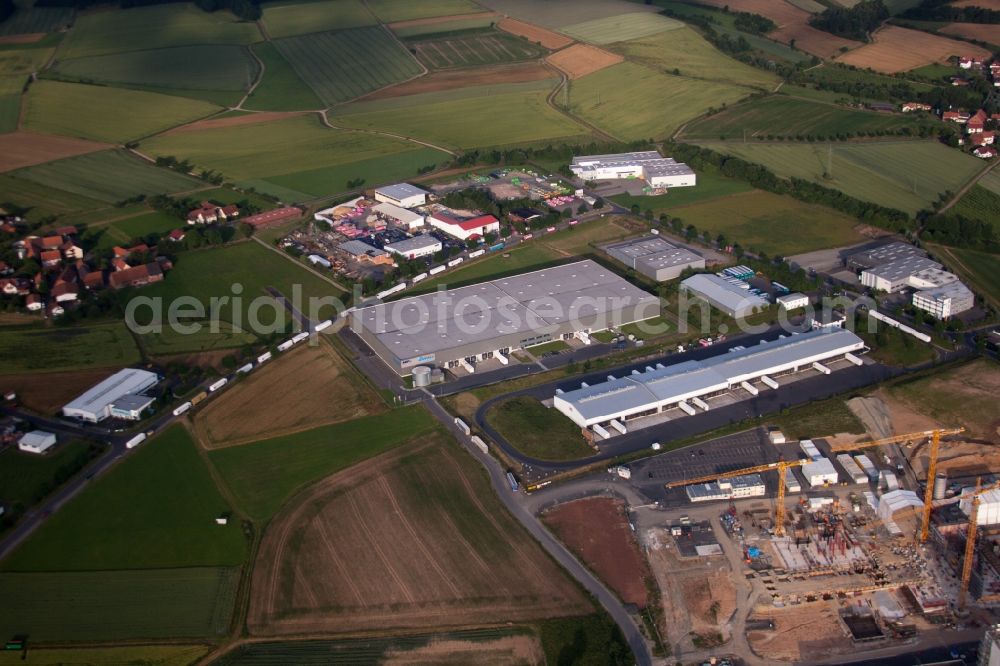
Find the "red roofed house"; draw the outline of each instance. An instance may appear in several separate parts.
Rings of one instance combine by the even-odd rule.
[[[959,62],[959,67],[963,69],[981,68],[983,64],[982,60],[972,57],[960,57]]]
[[[82,280],[85,287],[92,290],[100,289],[104,287],[105,285],[104,277],[102,271],[96,270],[87,273],[83,275]]]
[[[984,131],[980,133],[972,135],[970,138],[971,143],[975,146],[990,145],[994,144],[995,140],[995,131]]]
[[[26,298],[25,305],[27,310],[34,312],[40,311],[44,306],[42,302],[40,297],[36,294],[29,294]]]
[[[461,220],[443,213],[435,213],[427,218],[431,225],[459,239],[466,240],[481,237],[491,233],[499,233],[499,221],[493,215],[484,215],[466,220]]]
[[[68,260],[78,260],[83,258],[84,254],[83,249],[76,245],[71,241],[67,241],[59,247],[64,258]]]
[[[988,116],[984,110],[980,109],[971,117],[969,119],[966,124],[966,130],[969,134],[982,133]]]
[[[135,287],[144,285],[163,280],[163,272],[160,264],[153,262],[148,264],[122,270],[110,274],[109,279],[109,284],[112,288],[117,289],[130,286]]]
[[[48,315],[51,317],[55,317],[62,316],[65,312],[63,307],[57,303],[50,303],[48,310]]]
[[[57,250],[44,250],[40,255],[41,263],[43,267],[53,267],[60,264],[62,260],[62,254]]]
[[[75,226],[64,226],[58,228],[54,230],[54,233],[63,236],[72,236],[77,234],[79,232]]]
[[[9,278],[7,279],[0,279],[0,292],[6,295],[15,295],[19,294],[23,295],[30,292],[25,284],[24,280],[15,278]]]
[[[111,261],[112,268],[116,271],[121,271],[129,269],[130,265],[123,259],[119,257],[114,257]]]
[[[67,282],[57,282],[53,287],[51,293],[56,302],[63,303],[77,300],[79,291],[79,287],[75,283]]]
[[[182,229],[175,229],[168,234],[168,238],[172,241],[177,242],[183,241],[186,235]]]
[[[931,106],[926,104],[914,102],[904,103],[901,107],[901,112],[922,111],[931,111]]]
[[[960,111],[946,111],[942,113],[942,120],[948,122],[948,121],[963,124],[969,120],[969,116],[967,113]]]
[[[232,218],[238,217],[240,212],[238,206],[230,204],[222,207],[207,201],[203,201],[198,208],[190,211],[187,216],[187,220],[189,224],[203,223],[212,223],[218,221],[222,221]]]
[[[997,151],[994,147],[981,146],[974,149],[973,152],[974,155],[982,159],[989,159],[993,158],[997,156]]]

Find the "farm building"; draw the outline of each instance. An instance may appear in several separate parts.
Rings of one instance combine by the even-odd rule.
[[[972,291],[959,281],[954,281],[939,287],[923,290],[914,293],[912,300],[914,307],[927,312],[939,319],[945,319],[970,309],[975,305],[975,297]]]
[[[569,264],[355,310],[351,313],[350,326],[390,368],[401,375],[408,375],[414,366],[424,365],[475,371],[475,363],[495,358],[504,365],[511,351],[560,339],[587,338],[587,334],[654,317],[661,312],[658,298],[639,289],[590,259]]]
[[[372,208],[373,214],[378,218],[384,221],[403,226],[411,230],[424,226],[424,216],[420,214],[395,205],[390,203],[379,203]]]
[[[811,368],[812,364],[843,358],[848,354],[864,349],[864,341],[846,329],[821,329],[739,350],[732,351],[701,361],[686,361],[665,367],[661,365],[645,371],[559,394],[554,396],[554,407],[583,428],[655,414],[684,403],[725,393],[746,383],[766,377],[773,383],[772,376]]]
[[[493,215],[484,215],[465,220],[462,220],[442,212],[436,212],[427,218],[427,222],[436,228],[454,237],[465,240],[480,238],[488,234],[495,234],[499,232],[499,221]]]
[[[779,296],[775,299],[777,304],[784,310],[794,310],[808,306],[809,302],[809,298],[805,295],[801,293],[792,293]]]
[[[338,245],[338,249],[346,253],[356,260],[364,263],[383,264],[392,264],[393,261],[389,253],[359,240],[350,240]]]
[[[658,236],[648,236],[641,238],[605,245],[602,249],[615,259],[642,274],[657,281],[665,281],[678,278],[684,270],[689,268],[705,269],[705,259],[687,249],[677,247]]]
[[[662,157],[657,151],[642,151],[627,153],[582,156],[574,157],[569,167],[576,176],[589,181],[639,178],[646,181],[651,187],[683,187],[696,185],[696,175],[691,168],[670,158]]]
[[[686,490],[689,500],[694,502],[764,496],[766,488],[762,477],[759,473],[723,479],[713,482],[687,486]]]
[[[422,234],[398,242],[385,245],[385,250],[391,253],[396,254],[411,259],[432,255],[442,250],[443,246],[441,241],[427,234]]]
[[[37,454],[42,454],[56,444],[57,439],[55,434],[49,432],[38,430],[34,430],[23,435],[18,442],[18,447],[20,451]]]
[[[120,270],[116,270],[109,274],[108,281],[109,286],[114,289],[118,289],[126,287],[137,287],[156,282],[162,281],[164,278],[162,266],[156,262],[149,262],[151,263],[133,267],[125,267]]]
[[[138,393],[155,385],[160,379],[155,373],[140,369],[126,368],[99,383],[63,407],[62,412],[66,416],[92,422],[98,422],[110,416],[112,405],[126,395]]]
[[[418,187],[405,183],[400,183],[386,186],[375,189],[374,194],[375,200],[381,203],[387,203],[404,208],[410,208],[425,204],[428,192]]]
[[[723,278],[712,274],[699,274],[690,277],[681,282],[681,291],[705,301],[710,305],[733,317],[744,317],[759,309],[768,307],[769,303],[765,298],[755,295]]]
[[[111,416],[117,418],[137,421],[141,419],[142,413],[150,407],[156,399],[153,397],[137,394],[127,394],[116,400],[111,406]]]

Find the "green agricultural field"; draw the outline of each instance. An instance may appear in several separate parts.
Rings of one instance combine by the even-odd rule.
[[[0,374],[24,372],[41,372],[130,365],[140,360],[139,351],[132,336],[122,321],[105,324],[63,328],[17,327],[3,327],[0,331]]]
[[[962,197],[950,212],[971,219],[992,223],[1000,229],[1000,195],[985,187],[980,184],[976,184]]]
[[[483,7],[470,0],[423,0],[417,3],[410,0],[368,0],[366,4],[378,18],[381,22],[390,22],[485,11]]]
[[[66,59],[120,52],[204,44],[228,44],[245,45],[261,40],[261,35],[253,22],[239,20],[228,11],[205,12],[191,4],[166,4],[111,11],[89,13],[79,17],[60,48],[59,58]]]
[[[791,138],[808,136],[835,137],[840,134],[852,134],[881,131],[894,131],[908,127],[915,131],[921,123],[918,116],[898,114],[889,115],[870,111],[861,111],[812,102],[782,95],[776,95],[733,106],[713,116],[696,121],[684,128],[683,137],[691,141],[727,139],[731,140],[760,138],[775,136]]]
[[[310,2],[283,1],[269,2],[263,5],[263,22],[269,37],[275,39],[304,34],[368,26],[375,24],[376,20],[366,8],[362,0],[318,0]]]
[[[221,247],[185,252],[178,259],[164,281],[147,286],[136,293],[137,297],[161,298],[165,308],[181,297],[193,297],[203,304],[206,314],[200,316],[192,315],[191,320],[201,320],[207,317],[212,297],[233,297],[235,284],[241,287],[241,301],[221,303],[217,309],[218,319],[262,335],[270,332],[274,324],[280,334],[289,319],[278,302],[266,294],[265,287],[274,287],[289,299],[294,297],[295,284],[301,290],[303,301],[300,310],[316,319],[326,318],[333,314],[331,305],[324,306],[315,313],[310,312],[309,297],[332,298],[340,293],[336,288],[299,265],[291,257],[269,250],[253,240]],[[150,322],[150,308],[138,308],[136,321],[144,325]],[[204,332],[190,331],[190,338],[202,345],[215,347],[219,345],[204,342]],[[255,313],[261,331],[256,330],[249,318],[251,310]],[[220,335],[230,335],[230,329],[224,326]],[[157,331],[144,331],[143,335],[153,334]],[[258,299],[258,305],[252,310],[253,302]],[[175,348],[182,343],[174,341]]]
[[[292,67],[281,55],[272,42],[262,42],[251,47],[257,56],[263,61],[265,69],[264,77],[245,102],[245,108],[264,111],[280,111],[313,110],[322,109],[324,105],[310,88],[299,76]]]
[[[379,26],[334,32],[318,33],[282,39],[274,42],[279,52],[325,104],[332,105],[347,101],[386,86],[406,80],[422,73],[423,69],[385,28]]]
[[[527,40],[497,31],[478,31],[472,34],[462,34],[409,41],[408,45],[416,49],[418,59],[425,65],[432,69],[485,66],[520,61],[537,59],[548,53],[545,49]]]
[[[239,581],[239,570],[228,568],[187,568],[183,569],[123,571],[79,571],[55,573],[0,573],[0,594],[6,601],[0,608],[0,631],[7,637],[26,633],[32,642],[82,642],[138,639],[222,637],[228,631]],[[68,663],[81,664],[85,653],[73,657]],[[66,542],[62,542],[56,549],[65,550]],[[130,544],[121,544],[127,555]]]
[[[45,185],[56,187],[67,192],[108,202],[115,202],[137,196],[170,193],[194,189],[204,184],[191,177],[178,172],[154,166],[124,151],[110,150],[66,158],[16,171],[11,175]]]
[[[977,184],[982,187],[997,195],[1000,195],[1000,171],[993,169],[982,177]]]
[[[626,140],[667,137],[684,123],[704,113],[711,108],[734,103],[750,94],[752,89],[722,83],[662,74],[635,63],[625,62],[570,82],[570,110],[615,137]]]
[[[96,56],[57,61],[53,71],[59,78],[84,82],[95,82],[185,96],[202,97],[213,103],[220,101],[235,105],[258,75],[258,66],[245,47],[232,45],[199,45]]]
[[[363,129],[377,129],[386,130],[458,148],[505,146],[560,139],[584,141],[589,135],[586,129],[550,107],[546,102],[547,92],[538,90],[515,92],[497,86],[487,95],[450,101],[432,102],[376,111],[356,112],[363,105],[343,107],[333,123]]]
[[[647,37],[660,33],[685,28],[685,24],[680,21],[657,14],[639,13],[631,13],[577,23],[560,28],[560,31],[579,40],[601,45]]]
[[[556,410],[544,406],[537,399],[530,397],[518,397],[505,400],[493,406],[486,414],[487,421],[516,448],[526,455],[544,460],[574,460],[593,454],[580,432],[580,428],[564,415]]]
[[[17,504],[28,507],[40,501],[60,484],[57,479],[61,469],[76,469],[80,462],[91,459],[88,450],[91,444],[80,440],[65,442],[60,442],[44,456],[23,452],[12,446],[0,453],[0,504],[10,507]],[[102,449],[102,445],[94,444],[94,446]]]
[[[386,413],[249,444],[209,451],[209,458],[232,491],[241,508],[255,519],[265,521],[271,518],[290,497],[305,486],[366,459],[402,445],[412,438],[428,433],[436,427],[436,422],[423,407],[411,406]]]
[[[141,664],[145,666],[190,666],[200,660],[211,649],[205,645],[165,645],[155,646],[84,648],[41,648],[32,646],[29,663],[35,666],[64,666],[71,664],[104,666],[134,664]],[[0,666],[23,666],[21,652],[1,652],[0,657]]]
[[[22,86],[29,74],[37,71],[46,63],[53,53],[53,49],[43,48],[32,48],[15,50],[0,51],[0,77],[15,76],[20,77]]]
[[[746,86],[752,86],[772,91],[779,81],[779,77],[731,58],[719,51],[694,30],[687,26],[642,38],[618,43],[612,46],[610,50],[621,54],[633,61],[664,73],[671,73],[677,68],[683,75]]]
[[[764,165],[781,177],[797,177],[839,190],[851,196],[914,214],[921,209],[928,208],[944,190],[957,191],[982,168],[982,161],[934,141],[912,140],[853,144],[802,144],[704,143],[706,147]],[[832,154],[832,179],[823,177],[829,171]]]
[[[215,523],[215,518],[232,510],[218,490],[192,438],[182,426],[174,425],[160,435],[144,443],[104,476],[100,477],[51,517],[3,562],[3,571],[20,572],[90,571],[211,566],[235,566],[243,563],[248,553],[248,544],[237,519],[222,527]]]
[[[123,143],[206,117],[218,111],[219,107],[206,102],[155,93],[53,81],[40,81],[32,85],[28,94],[24,123],[26,129],[42,133],[60,134],[113,143]]]
[[[18,123],[20,114],[21,96],[18,94],[0,94],[0,133],[15,132],[18,128]]]
[[[395,25],[391,28],[394,34],[402,39],[415,39],[448,33],[458,33],[488,28],[498,21],[495,16],[488,16],[459,19],[430,24],[400,25]]]
[[[56,189],[43,184],[34,182],[26,178],[16,177],[9,174],[0,174],[0,204],[9,203],[29,209],[30,214],[39,216],[60,215],[76,211],[83,211],[102,207],[107,204],[95,199]]]
[[[751,191],[752,187],[744,181],[725,177],[717,171],[699,170],[697,174],[697,183],[696,187],[676,188],[672,189],[666,194],[655,196],[633,196],[626,194],[610,197],[613,201],[627,208],[638,205],[643,212],[648,209],[656,212],[657,216],[662,212],[670,211],[679,207],[711,200]]]
[[[212,332],[210,320],[201,320],[202,327],[197,333],[187,334],[165,327],[162,332],[146,334],[142,338],[142,346],[149,356],[165,356],[226,349],[237,349],[260,341],[259,337],[248,331],[237,331],[227,322],[219,322],[217,332]]]
[[[106,224],[90,225],[85,235],[85,240],[100,249],[110,248],[119,245],[126,246],[134,240],[140,240],[151,234],[158,234],[163,235],[175,229],[186,227],[186,222],[166,213],[146,210],[140,214],[115,220]]]
[[[994,307],[1000,308],[1000,282],[996,277],[1000,272],[1000,255],[973,250],[946,247],[928,244],[928,248],[951,270],[957,273],[977,294],[981,294],[992,303]]]
[[[697,204],[670,209],[670,215],[683,219],[685,227],[692,223],[699,232],[709,231],[713,240],[720,232],[731,242],[739,242],[743,247],[763,251],[768,254],[785,256],[818,249],[841,246],[861,241],[862,237],[854,230],[858,223],[857,219],[823,206],[803,203],[793,198],[760,191],[752,191]]]
[[[73,23],[74,10],[68,7],[34,7],[29,3],[21,3],[12,16],[0,24],[0,36],[24,34],[51,33],[61,29]]]

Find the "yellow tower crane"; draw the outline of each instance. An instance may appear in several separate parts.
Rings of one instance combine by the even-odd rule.
[[[785,490],[785,484],[784,479],[786,471],[791,468],[807,464],[810,460],[796,460],[792,461],[780,461],[738,470],[666,483],[665,487],[669,489],[702,483],[706,483],[723,479],[770,471],[778,471],[778,495],[775,513],[775,534],[780,537],[784,535],[784,520],[785,508],[784,504]]]
[[[919,538],[919,543],[925,543],[929,534],[929,527],[933,498],[933,487],[936,475],[939,448],[941,437],[951,435],[959,434],[965,431],[963,427],[948,429],[938,429],[904,434],[886,438],[853,444],[843,444],[831,446],[831,451],[835,453],[879,446],[896,444],[928,438],[930,442],[929,460],[925,492],[923,513]]]
[[[971,498],[967,533],[959,595],[959,608],[965,607],[975,553],[978,531],[978,511],[980,503],[980,496],[987,492],[1000,488],[1000,481],[984,487],[981,486],[981,481],[977,478],[975,491],[962,496],[964,498]]]

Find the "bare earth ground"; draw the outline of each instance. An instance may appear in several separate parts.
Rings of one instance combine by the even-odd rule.
[[[1000,44],[1000,25],[994,24],[953,23],[940,29],[940,32],[994,44]]]
[[[768,34],[770,38],[789,45],[795,39],[795,47],[808,53],[824,58],[828,58],[840,52],[841,47],[853,48],[861,46],[861,42],[846,39],[812,27],[804,23],[786,25]]]
[[[545,660],[539,640],[534,636],[524,635],[506,637],[488,641],[437,640],[424,647],[412,650],[388,652],[381,663],[385,666],[507,666],[544,664]]]
[[[41,40],[48,33],[29,33],[25,34],[8,35],[0,37],[0,44],[22,44],[33,43]]]
[[[381,400],[354,373],[332,348],[324,343],[314,347],[302,346],[266,363],[247,378],[212,401],[199,415],[195,425],[199,437],[210,449],[258,440],[378,413],[385,409]]]
[[[429,25],[433,25],[455,21],[484,18],[483,19],[497,16],[496,12],[475,12],[470,13],[406,20],[386,24],[389,29],[411,27]]]
[[[1000,11],[1000,0],[958,0],[949,4],[959,8],[968,6],[985,8]]]
[[[543,551],[494,500],[473,460],[436,433],[332,476],[312,487],[297,504],[287,506],[271,523],[262,541],[253,575],[248,624],[251,634],[266,635],[479,626],[577,614],[589,610],[590,603]]]
[[[623,61],[624,57],[620,55],[611,53],[590,45],[579,43],[550,55],[546,58],[548,62],[568,75],[570,79],[577,79]]]
[[[20,404],[36,412],[43,414],[54,414],[65,404],[92,386],[114,373],[115,368],[99,368],[57,373],[31,373],[6,375],[0,376],[0,394],[12,390],[16,392]]]
[[[746,636],[754,652],[767,655],[770,659],[807,663],[818,656],[836,652],[840,648],[854,649],[852,643],[845,635],[833,604],[809,603],[781,609],[770,606],[759,606],[753,614],[753,619],[772,619],[775,624],[775,631],[749,631]]]
[[[645,608],[649,601],[644,579],[650,577],[650,571],[626,518],[624,501],[608,498],[588,498],[559,505],[543,514],[543,522],[592,570],[625,602]]]
[[[541,63],[524,63],[520,64],[469,69],[447,70],[420,77],[397,85],[381,89],[363,99],[372,100],[463,88],[472,86],[527,82],[556,77],[555,72]]]
[[[907,71],[928,64],[946,62],[949,57],[956,55],[976,56],[986,58],[991,55],[989,51],[978,46],[915,30],[894,26],[885,26],[874,33],[873,42],[840,56],[837,60],[841,63],[888,73]]]
[[[560,49],[573,43],[573,39],[566,36],[529,23],[510,18],[505,18],[498,23],[497,27],[509,33],[524,37],[533,42],[539,43],[544,47],[553,50]]]
[[[0,172],[9,171],[58,159],[102,150],[112,147],[107,144],[80,139],[19,131],[0,135]]]
[[[731,578],[731,571],[725,558],[721,556],[705,558],[681,558],[673,538],[666,529],[655,528],[646,532],[644,538],[651,567],[661,592],[663,622],[660,631],[671,645],[682,645],[687,650],[692,649],[691,633],[719,633],[728,641],[728,620],[736,609],[736,590]],[[712,608],[714,603],[719,603],[713,615]]]
[[[201,120],[169,130],[164,134],[170,134],[194,131],[215,129],[260,123],[289,118],[307,113],[298,111],[294,112],[263,112],[219,118]]]

